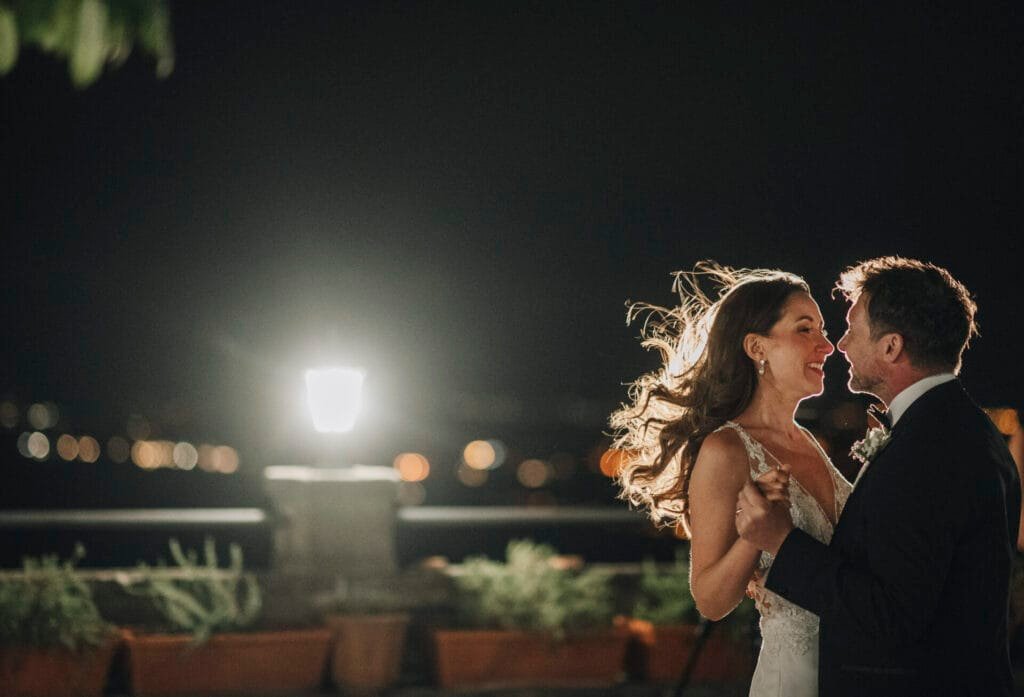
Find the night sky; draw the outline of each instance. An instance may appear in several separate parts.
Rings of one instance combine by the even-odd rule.
[[[67,431],[118,434],[132,413],[150,418],[160,437],[234,444],[248,467],[308,461],[321,449],[302,407],[302,370],[321,363],[347,363],[367,370],[366,416],[338,448],[354,460],[385,465],[401,450],[421,451],[445,469],[472,438],[502,438],[523,458],[563,451],[582,459],[600,441],[607,414],[625,395],[624,383],[656,364],[624,322],[626,300],[672,303],[670,273],[708,257],[730,265],[783,267],[809,279],[834,339],[842,333],[845,305],[828,294],[843,267],[882,253],[917,257],[946,266],[976,294],[982,335],[965,356],[964,383],[984,406],[1024,406],[1021,350],[1021,13],[1019,4],[953,3],[911,11],[875,4],[691,7],[689,3],[361,3],[333,2],[172,3],[177,63],[169,79],[157,80],[151,59],[139,53],[82,92],[71,86],[65,64],[28,48],[0,86],[0,208],[3,333],[0,396],[22,406],[48,399],[60,406]],[[826,405],[845,398],[846,364],[837,353],[828,363]],[[430,503],[456,499],[440,484]]]

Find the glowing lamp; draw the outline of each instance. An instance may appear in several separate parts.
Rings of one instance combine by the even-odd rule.
[[[316,430],[323,433],[333,432],[338,433],[351,431],[361,407],[364,375],[361,371],[349,368],[326,368],[308,370],[305,375],[308,402]]]

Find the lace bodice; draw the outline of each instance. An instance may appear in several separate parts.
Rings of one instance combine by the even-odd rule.
[[[763,642],[762,651],[771,653],[787,650],[805,654],[817,641],[819,620],[817,616],[758,584],[753,597],[760,615],[760,626]],[[794,525],[824,544],[830,543],[834,526],[818,502],[795,478],[790,477],[790,512]],[[731,428],[738,434],[747,449],[752,478],[770,470],[767,457],[773,457],[737,423],[729,421],[717,430]],[[832,479],[837,517],[841,512],[852,489],[851,485],[837,470],[817,442],[811,439]],[[773,561],[773,555],[763,551],[758,566],[761,575],[766,575]]]

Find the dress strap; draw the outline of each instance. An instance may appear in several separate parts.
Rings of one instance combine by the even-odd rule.
[[[728,428],[734,430],[740,438],[744,445],[747,452],[750,463],[750,469],[754,478],[770,469],[767,464],[764,451],[760,444],[749,435],[738,423],[731,421],[727,421],[721,426],[715,432]]]

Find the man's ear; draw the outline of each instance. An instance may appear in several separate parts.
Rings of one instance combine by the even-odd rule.
[[[883,360],[890,363],[894,363],[904,355],[904,340],[901,334],[893,332],[882,336]]]
[[[744,336],[743,345],[744,351],[749,358],[755,362],[764,358],[765,349],[764,342],[764,337],[755,333],[749,333]]]

